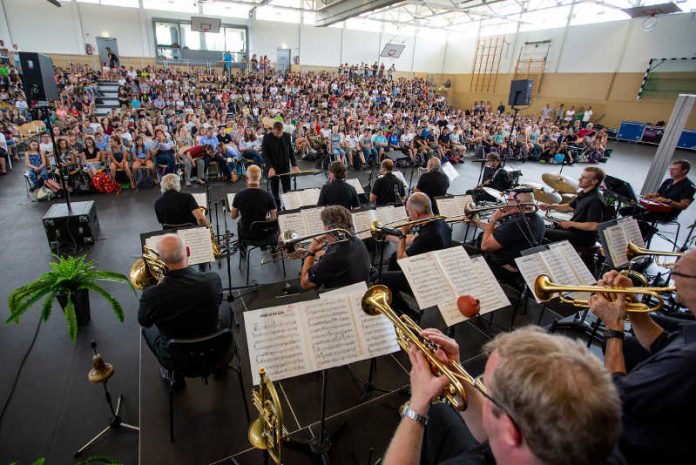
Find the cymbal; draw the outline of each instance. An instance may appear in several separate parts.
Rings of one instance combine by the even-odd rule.
[[[520,185],[525,187],[529,187],[533,189],[543,189],[545,186],[543,184],[535,182],[527,181],[523,182],[521,182]]]
[[[503,193],[502,192],[492,188],[488,187],[483,187],[482,190],[492,197],[494,197],[496,201],[501,201],[505,198]]]
[[[560,203],[562,204],[566,204],[570,203],[573,199],[575,199],[577,195],[575,194],[566,193],[562,193],[561,195],[562,199]]]
[[[576,182],[570,178],[566,176],[552,173],[542,173],[542,181],[547,185],[556,191],[560,193],[570,193],[575,194],[579,188]]]
[[[541,202],[547,204],[560,204],[562,200],[561,194],[551,190],[544,186],[539,188],[535,188],[533,194],[536,201]]]

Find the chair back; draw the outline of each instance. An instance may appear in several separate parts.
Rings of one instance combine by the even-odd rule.
[[[229,328],[223,328],[203,337],[187,339],[170,339],[166,345],[169,358],[166,368],[185,377],[208,377],[214,372],[227,366],[234,354],[230,349],[232,345],[233,337]]]
[[[277,219],[274,220],[252,221],[249,232],[253,234],[254,239],[243,238],[239,237],[241,242],[254,246],[266,246],[277,245],[277,237],[279,225]]]

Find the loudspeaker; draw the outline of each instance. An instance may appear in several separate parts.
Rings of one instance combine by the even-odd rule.
[[[511,80],[511,85],[508,104],[511,106],[524,105],[530,105],[533,91],[533,80]]]
[[[85,201],[71,203],[72,210],[69,212],[65,203],[53,204],[43,218],[43,223],[50,248],[53,253],[58,253],[61,244],[73,247],[72,240],[74,239],[78,246],[89,246],[93,245],[99,236],[100,230],[96,209],[94,201]]]
[[[55,72],[51,58],[45,55],[29,52],[19,52],[23,78],[23,83],[26,99],[31,108],[40,104],[45,104],[58,98],[58,90],[55,81]]]

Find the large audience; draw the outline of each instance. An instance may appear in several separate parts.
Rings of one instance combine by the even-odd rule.
[[[539,114],[522,114],[514,118],[502,103],[494,108],[491,102],[476,102],[467,109],[455,109],[424,79],[395,78],[393,67],[342,64],[337,73],[291,72],[284,74],[276,73],[268,66],[254,68],[248,73],[225,74],[206,71],[190,72],[176,69],[119,67],[117,74],[119,106],[100,118],[95,113],[99,92],[97,84],[104,76],[86,66],[75,65],[56,69],[55,79],[61,94],[51,108],[55,145],[48,133],[25,141],[20,127],[33,119],[46,118],[29,109],[17,69],[7,63],[0,72],[0,171],[7,172],[8,157],[22,155],[31,189],[39,187],[65,169],[72,181],[87,176],[92,187],[110,193],[109,184],[137,186],[151,184],[167,173],[181,170],[187,186],[194,182],[205,183],[211,177],[235,182],[250,163],[264,166],[261,140],[277,120],[292,137],[298,157],[326,164],[335,159],[356,170],[377,164],[386,156],[424,167],[430,157],[462,164],[467,153],[480,157],[495,151],[502,157],[551,163],[597,162],[605,160],[606,130],[593,128],[591,107],[587,109],[545,107]]]

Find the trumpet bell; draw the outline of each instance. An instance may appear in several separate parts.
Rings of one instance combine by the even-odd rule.
[[[380,284],[371,286],[363,296],[361,302],[362,309],[367,314],[373,316],[378,315],[381,313],[377,304],[378,299],[382,299],[386,305],[390,305],[392,300],[391,292],[388,287]]]
[[[541,274],[535,279],[534,286],[534,291],[536,296],[542,301],[547,301],[553,299],[553,285],[549,276],[545,274]]]
[[[129,270],[129,280],[133,287],[139,290],[142,290],[157,283],[156,278],[152,275],[143,258],[138,258]]]

